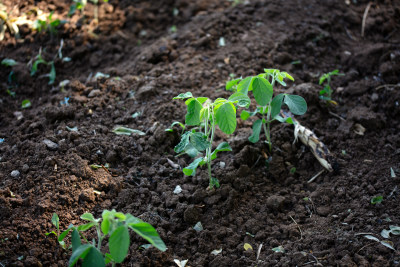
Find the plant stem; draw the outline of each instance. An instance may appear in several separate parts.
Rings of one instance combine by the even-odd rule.
[[[207,164],[208,168],[208,172],[209,176],[210,184],[211,185],[212,176],[211,171],[211,155],[212,145],[214,137],[215,126],[214,111],[212,106],[210,114],[211,116],[210,126],[211,136],[209,140],[210,142],[210,144],[206,151]]]
[[[97,224],[96,227],[97,234],[98,238],[98,242],[97,247],[100,252],[101,249],[101,245],[103,237],[102,236],[99,224]]]

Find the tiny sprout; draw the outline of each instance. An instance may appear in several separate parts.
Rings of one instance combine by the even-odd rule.
[[[339,70],[336,69],[331,72],[323,74],[320,78],[319,80],[319,84],[321,85],[324,83],[324,89],[319,91],[320,98],[328,103],[335,105],[337,105],[337,102],[332,99],[332,95],[333,91],[330,84],[332,76],[341,76],[345,75],[343,73],[339,73]]]
[[[373,197],[371,200],[371,204],[380,204],[383,200],[383,196],[375,196],[377,197]]]
[[[290,170],[291,175],[292,174],[295,174],[296,170],[295,166],[294,168],[293,166]]]

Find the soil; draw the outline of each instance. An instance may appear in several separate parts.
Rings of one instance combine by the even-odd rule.
[[[364,36],[360,36],[364,12],[369,2],[360,0],[325,0],[250,1],[236,5],[228,1],[185,1],[177,0],[147,1],[112,0],[100,4],[98,25],[93,20],[93,5],[89,2],[83,19],[78,12],[52,36],[47,33],[38,33],[25,26],[20,27],[21,39],[15,39],[8,31],[0,45],[0,59],[12,58],[21,63],[13,68],[0,66],[0,137],[5,139],[0,145],[0,266],[67,266],[71,251],[60,248],[54,236],[45,236],[55,227],[50,223],[54,211],[60,216],[61,229],[82,223],[79,216],[88,211],[99,217],[103,209],[113,209],[132,214],[152,224],[168,247],[166,252],[139,247],[147,242],[131,233],[130,254],[121,266],[175,266],[174,259],[188,260],[188,266],[399,266],[400,237],[392,234],[388,240],[396,251],[365,237],[366,233],[385,241],[380,232],[392,225],[400,225],[399,197],[400,167],[400,78],[400,4],[397,0],[373,1],[366,17]],[[239,77],[261,73],[264,68],[277,68],[290,72],[296,80],[285,88],[277,88],[301,95],[308,101],[308,112],[296,119],[316,133],[335,156],[336,172],[325,172],[308,184],[309,179],[322,170],[310,150],[299,143],[294,144],[293,126],[281,124],[272,124],[273,160],[266,166],[267,144],[260,142],[252,145],[247,139],[251,132],[251,122],[238,120],[238,129],[229,137],[218,130],[215,144],[228,140],[234,152],[220,153],[212,171],[222,184],[218,190],[207,190],[208,178],[204,168],[194,177],[185,177],[180,169],[190,163],[190,157],[176,157],[173,148],[179,141],[180,131],[164,132],[173,121],[183,121],[186,110],[183,102],[171,100],[180,93],[190,91],[195,95],[213,98],[230,96],[223,88],[231,73]],[[65,20],[72,1],[6,1],[2,2],[16,17],[36,7]],[[26,63],[42,49],[44,58],[50,62],[59,49],[61,38],[64,42],[63,56],[72,58],[68,63],[55,58],[56,82],[48,86],[50,66],[40,65],[36,75],[32,77]],[[336,69],[345,74],[331,79],[337,106],[328,105],[318,98],[320,75]],[[111,130],[118,125],[143,131],[146,135],[118,136]],[[11,69],[17,79],[12,83],[15,97],[7,95],[7,80]],[[107,163],[111,168],[93,170],[89,165]],[[383,203],[371,204],[371,197],[383,196]],[[33,105],[22,110],[21,102],[28,98]],[[201,221],[204,229],[198,233],[192,226]],[[178,184],[183,188],[181,194],[172,193]],[[111,77],[93,78],[98,71]],[[65,87],[57,86],[63,80],[71,81]],[[361,136],[357,123],[366,129]],[[250,244],[253,249],[245,250],[244,243]],[[281,245],[285,252],[273,252]],[[219,46],[221,36],[226,46]],[[32,12],[27,18],[37,19]],[[174,24],[178,31],[170,32]],[[216,256],[210,252],[220,249]],[[63,102],[69,96],[68,106]],[[175,17],[174,8],[180,12]]]

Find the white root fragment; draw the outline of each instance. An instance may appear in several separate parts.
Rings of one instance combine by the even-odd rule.
[[[332,157],[328,148],[318,138],[312,131],[305,127],[301,125],[298,121],[293,119],[295,127],[294,133],[295,141],[296,142],[298,138],[305,145],[309,147],[314,155],[323,167],[331,173],[333,169],[330,163]]]

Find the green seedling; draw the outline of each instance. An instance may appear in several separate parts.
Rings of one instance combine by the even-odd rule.
[[[251,142],[255,143],[259,141],[259,137],[262,127],[265,133],[270,153],[272,150],[272,146],[270,130],[270,125],[272,121],[286,122],[292,124],[294,123],[291,117],[284,118],[280,115],[282,104],[286,104],[293,115],[303,115],[307,110],[307,102],[300,96],[283,93],[273,97],[273,90],[276,81],[283,86],[286,86],[284,79],[288,79],[294,82],[294,78],[289,74],[276,69],[264,69],[264,73],[254,76],[250,76],[243,79],[241,78],[228,81],[226,85],[226,89],[237,93],[241,93],[247,96],[250,91],[252,91],[257,104],[256,110],[252,112],[245,110],[242,111],[240,116],[242,120],[247,120],[249,117],[257,115],[262,117],[253,123],[253,132],[249,139]]]
[[[371,200],[371,204],[380,204],[383,200],[383,196],[375,196],[377,197],[373,197]]]
[[[56,234],[59,242],[63,242],[67,235],[71,232],[71,240],[72,254],[69,261],[69,266],[72,267],[82,258],[82,266],[98,267],[102,267],[109,263],[114,267],[118,263],[122,263],[127,256],[130,244],[130,238],[129,229],[131,229],[159,250],[164,251],[167,249],[164,243],[153,226],[129,214],[125,214],[120,212],[105,210],[102,213],[102,218],[95,219],[91,213],[85,213],[80,217],[89,223],[77,226],[70,225],[67,230],[59,234],[59,230]],[[89,242],[83,233],[94,227],[98,237]],[[108,246],[103,247],[103,240],[108,240]],[[58,228],[58,217],[55,213],[53,217],[57,216],[57,230]]]
[[[180,126],[182,130],[181,134],[185,134],[184,133],[186,126],[182,123],[178,121],[176,121],[172,123],[170,127],[170,128],[165,129],[165,131],[169,132],[173,132],[173,128],[175,125],[179,125]]]
[[[57,238],[57,240],[62,248],[65,249],[66,249],[66,245],[64,239],[68,233],[69,232],[64,231],[60,236],[59,222],[59,218],[57,214],[55,213],[54,213],[51,220],[52,224],[56,227],[57,232],[53,231],[44,234],[47,236],[52,234],[56,236]]]
[[[63,39],[61,39],[60,44],[60,46],[57,52],[51,61],[46,61],[43,57],[41,47],[38,54],[33,60],[32,58],[30,62],[28,62],[28,66],[31,66],[31,70],[30,75],[33,76],[37,73],[38,69],[38,66],[42,64],[48,66],[50,66],[50,72],[47,74],[40,76],[43,77],[48,77],[49,79],[49,85],[53,84],[55,82],[56,76],[55,61],[60,58],[62,62],[69,62],[71,59],[68,57],[63,57],[62,52],[63,45],[64,43]]]
[[[14,98],[16,93],[13,91],[11,90],[16,87],[17,87],[17,83],[15,75],[13,70],[11,70],[8,76],[7,83],[7,93]],[[3,65],[7,67],[12,67],[19,64],[19,63],[14,60],[15,59],[6,58],[2,60],[1,65]]]
[[[32,105],[29,99],[26,99],[22,101],[21,106],[24,110],[25,109],[31,107]]]
[[[187,106],[187,112],[184,123],[188,126],[195,126],[192,130],[185,132],[181,137],[181,141],[174,149],[175,152],[181,154],[185,153],[194,158],[194,161],[188,166],[183,169],[183,173],[188,176],[194,176],[198,167],[207,164],[209,180],[209,189],[218,188],[220,183],[217,178],[212,177],[211,168],[211,161],[217,158],[217,153],[224,151],[233,151],[227,142],[222,142],[212,151],[216,127],[218,125],[221,131],[227,134],[232,134],[236,128],[236,109],[235,105],[244,106],[248,106],[251,100],[245,95],[241,93],[233,94],[229,99],[219,98],[213,102],[206,97],[193,97],[192,92],[187,92],[174,97],[174,99],[184,99]],[[201,153],[205,153],[204,157]]]
[[[71,17],[74,13],[75,15],[76,10],[80,10],[81,15],[85,14],[84,13],[84,10],[87,4],[87,0],[73,0],[73,3],[70,7],[70,11],[69,9],[68,16]]]
[[[47,20],[41,20],[39,19],[34,22],[33,27],[35,29],[40,33],[46,31],[50,33],[51,37],[55,36],[57,33],[57,27],[61,25],[66,23],[66,22],[59,19],[53,19],[53,17],[54,11],[52,11],[46,19]]]
[[[339,70],[336,69],[328,73],[326,73],[321,76],[319,80],[319,84],[321,85],[323,84],[324,88],[323,89],[319,91],[319,96],[320,98],[328,103],[335,105],[337,105],[337,102],[332,99],[332,95],[333,91],[331,85],[330,85],[332,77],[333,76],[341,76],[345,75],[343,73],[339,73]]]
[[[0,10],[0,40],[1,42],[4,38],[6,30],[8,29],[11,34],[12,35],[13,35],[17,38],[19,38],[19,29],[15,18],[10,17],[8,13],[6,11],[3,5],[1,5],[2,10]]]

